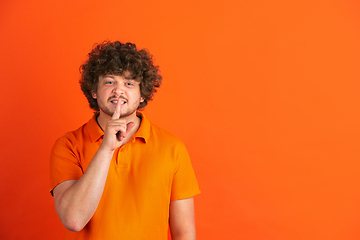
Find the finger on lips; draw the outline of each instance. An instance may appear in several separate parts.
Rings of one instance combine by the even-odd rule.
[[[121,101],[118,101],[116,106],[115,109],[114,113],[112,117],[112,119],[119,119],[121,115]]]
[[[116,106],[115,109],[114,113],[112,117],[113,120],[119,120],[121,115],[121,101],[118,101]],[[116,136],[117,134],[117,139],[120,141],[122,141],[124,137],[125,138],[127,130],[126,132],[126,121],[125,123],[125,127],[122,127],[117,131]]]

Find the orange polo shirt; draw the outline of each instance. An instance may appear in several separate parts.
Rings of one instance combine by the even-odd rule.
[[[114,152],[102,197],[94,215],[87,225],[79,232],[73,232],[66,230],[65,239],[74,239],[93,240],[107,239],[111,240],[122,239],[129,240],[154,239],[158,240],[167,239],[169,212],[170,201],[188,198],[200,193],[188,153],[182,141],[168,132],[149,122],[142,113],[137,114],[142,120],[139,129],[129,141]],[[69,180],[79,179],[84,173],[102,142],[103,132],[98,125],[94,116],[85,124],[75,131],[67,133],[56,141],[51,154],[50,163],[50,172],[51,190],[60,183]]]

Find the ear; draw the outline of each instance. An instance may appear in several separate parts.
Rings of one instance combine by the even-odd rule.
[[[93,90],[91,93],[93,98],[96,99],[97,99],[97,96],[95,92]]]
[[[145,101],[143,100],[145,100],[142,96],[140,100],[141,103]]]

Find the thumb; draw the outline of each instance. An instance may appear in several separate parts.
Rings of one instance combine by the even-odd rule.
[[[135,123],[134,122],[131,122],[127,123],[126,133],[128,133],[130,130],[131,132],[131,130],[135,125]]]

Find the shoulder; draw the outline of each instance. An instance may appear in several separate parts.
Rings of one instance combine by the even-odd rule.
[[[155,140],[160,141],[169,141],[173,143],[182,144],[183,144],[183,141],[178,137],[172,133],[167,130],[152,123],[151,122],[150,129],[151,137],[155,138]]]
[[[178,137],[172,133],[165,129],[154,124],[151,124],[150,133],[150,139],[151,145],[155,147],[156,146],[160,148],[162,152],[166,152],[171,153],[174,157],[178,157],[183,154],[187,154],[187,150],[185,145],[183,141]]]
[[[137,132],[137,136],[139,136],[145,139],[145,141],[151,144],[160,144],[164,146],[169,145],[183,145],[183,144],[182,140],[167,130],[151,122],[147,119],[143,113],[138,113],[138,116],[141,117],[142,121],[139,131]]]
[[[83,142],[91,139],[90,136],[91,129],[89,129],[92,125],[91,123],[93,119],[90,119],[88,122],[82,125],[78,128],[76,130],[70,131],[66,133],[57,139],[55,143],[54,148],[58,147],[56,146],[72,148],[77,146],[79,144],[83,143]]]
[[[52,150],[54,153],[58,153],[64,151],[65,149],[74,150],[78,145],[80,141],[81,143],[81,136],[83,131],[84,125],[79,128],[73,131],[68,132],[63,135],[56,140]]]
[[[83,136],[85,131],[84,132],[86,124],[84,124],[77,129],[72,131],[70,131],[66,133],[60,137],[58,138],[56,142],[62,142],[66,141],[75,142],[79,140],[80,140],[81,136]]]

